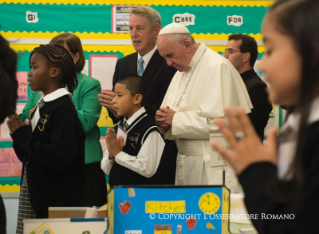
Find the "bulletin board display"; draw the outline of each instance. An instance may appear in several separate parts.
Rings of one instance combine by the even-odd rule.
[[[261,23],[268,8],[274,1],[220,1],[209,0],[201,1],[186,0],[182,1],[172,0],[137,1],[63,0],[0,0],[0,34],[10,41],[11,46],[19,55],[18,67],[19,95],[18,105],[20,106],[26,103],[31,92],[30,88],[26,85],[27,73],[29,69],[29,56],[33,49],[41,44],[47,44],[52,37],[64,32],[70,32],[75,34],[81,39],[86,59],[86,65],[82,72],[100,80],[102,84],[102,89],[109,90],[115,66],[115,62],[127,55],[135,52],[130,40],[128,25],[129,13],[132,8],[142,5],[148,5],[160,13],[162,20],[162,26],[175,22],[185,25],[191,32],[195,40],[202,41],[215,51],[221,54],[224,52],[229,34],[238,33],[243,33],[251,35],[258,41],[262,40],[261,31]],[[0,176],[0,192],[19,192],[20,176]],[[101,137],[105,136],[106,129],[114,125],[103,107],[98,124],[100,128]],[[0,148],[8,152],[12,149],[12,141],[0,139]],[[258,59],[262,57],[264,50],[264,46],[258,46]],[[0,166],[4,158],[0,156]],[[282,114],[279,107],[278,116]],[[104,149],[103,142],[101,138],[101,143]],[[278,125],[282,124],[278,119]]]
[[[120,1],[116,2],[112,1],[94,1],[83,0],[76,3],[72,1],[41,1],[0,1],[1,7],[0,21],[1,23],[1,32],[5,37],[14,38],[51,38],[62,32],[70,32],[77,33],[81,39],[131,39],[127,33],[127,28],[129,12],[132,8],[141,5],[148,5],[156,10],[161,14],[163,26],[173,22],[181,23],[187,26],[196,39],[217,40],[227,39],[227,35],[233,33],[243,33],[252,34],[256,36],[258,40],[261,39],[260,30],[260,26],[268,6],[272,4],[272,1],[153,1],[151,5],[149,1]],[[123,26],[123,30],[116,30],[116,25]]]

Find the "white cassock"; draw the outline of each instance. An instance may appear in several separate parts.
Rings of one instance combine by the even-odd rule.
[[[175,140],[177,145],[178,150],[175,185],[195,185],[216,184],[216,178],[214,178],[214,171],[221,170],[223,161],[218,153],[213,151],[209,143],[209,138],[214,138],[218,140],[223,140],[217,126],[214,123],[215,118],[224,117],[224,108],[229,107],[234,108],[240,106],[244,108],[249,114],[252,105],[244,83],[238,72],[229,61],[220,55],[208,48],[202,42],[193,57],[186,72],[179,72],[177,71],[171,82],[164,99],[161,107],[169,107],[176,111],[172,123],[172,127],[166,132],[165,137],[167,139]]]

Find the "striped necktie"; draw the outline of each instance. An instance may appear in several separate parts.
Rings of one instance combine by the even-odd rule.
[[[38,121],[39,121],[40,117],[40,110],[39,112],[40,108],[42,108],[43,107],[45,103],[44,102],[42,97],[38,102],[36,106],[35,112],[31,120],[31,124],[32,130],[33,132],[36,126]]]
[[[126,131],[127,131],[127,130],[129,126],[130,125],[126,122],[128,121],[124,121],[123,126],[123,130]]]
[[[140,76],[142,76],[144,72],[144,64],[143,66],[144,62],[144,61],[142,57],[139,59],[138,74]]]

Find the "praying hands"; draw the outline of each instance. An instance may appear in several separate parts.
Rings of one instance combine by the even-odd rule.
[[[10,133],[11,134],[17,130],[19,128],[24,125],[20,118],[19,117],[17,113],[15,113],[13,114],[9,116],[8,115],[7,125],[9,129]]]
[[[109,128],[107,131],[106,136],[106,140],[107,148],[109,152],[109,159],[114,159],[116,155],[122,151],[124,146],[124,140],[122,136],[119,136],[119,139],[117,139],[117,136],[114,129]]]
[[[165,108],[163,107],[156,111],[155,120],[157,125],[167,131],[172,125],[173,118],[176,112],[168,106]]]

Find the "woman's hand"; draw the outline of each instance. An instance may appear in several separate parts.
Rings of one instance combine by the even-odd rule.
[[[264,146],[256,134],[254,129],[248,117],[243,108],[237,108],[236,111],[238,115],[238,118],[235,116],[230,108],[225,108],[225,113],[229,123],[229,127],[227,127],[225,121],[222,119],[218,119],[214,122],[219,128],[230,148],[230,150],[227,150],[215,141],[211,140],[211,146],[216,150],[223,155],[223,156],[230,164],[233,168],[237,175],[241,173],[244,169],[250,165],[250,164],[262,161],[267,161],[275,164],[277,163],[276,150],[276,129],[271,129],[268,134],[267,144]]]

